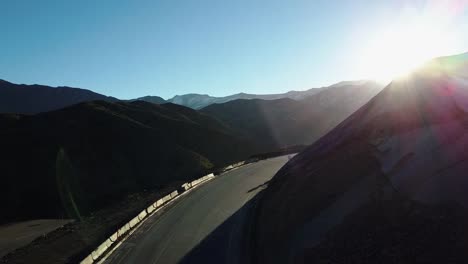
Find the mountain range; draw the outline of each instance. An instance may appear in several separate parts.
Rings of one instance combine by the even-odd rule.
[[[195,109],[201,109],[213,104],[220,104],[241,99],[250,100],[254,99],[267,100],[274,100],[286,98],[297,100],[301,100],[316,94],[325,89],[343,86],[356,85],[362,85],[370,81],[366,80],[359,80],[357,81],[343,81],[327,87],[317,88],[313,88],[303,91],[290,91],[285,93],[275,94],[254,94],[240,93],[223,97],[216,97],[204,94],[197,94],[193,93],[191,94],[177,95],[172,98],[165,100],[157,96],[147,96],[138,98],[135,100],[141,100],[156,103],[161,103],[168,102],[185,106]]]
[[[280,94],[267,94],[263,95],[255,94],[240,93],[228,96],[222,97],[215,97],[207,95],[201,94],[193,94],[177,95],[167,101],[177,104],[186,106],[195,109],[201,109],[207,106],[214,104],[219,104],[229,102],[234,100],[243,99],[248,100],[252,99],[271,100],[286,98],[292,99],[299,100],[317,93],[322,89],[319,88],[313,88],[306,91],[291,91],[286,93]]]
[[[101,100],[111,102],[119,101],[117,98],[104,95],[85,89],[68,87],[53,87],[34,84],[35,85],[16,84],[0,79],[0,113],[13,113],[32,114],[56,110],[82,102],[97,100]],[[329,88],[334,88],[353,85],[357,86],[364,85],[370,81],[365,80],[357,81],[345,81],[326,87],[318,88],[314,88],[304,91],[292,91],[280,94],[252,94],[242,93],[221,97],[217,97],[201,94],[193,94],[177,95],[170,99],[166,100],[158,96],[145,96],[134,99],[126,100],[120,100],[130,102],[135,101],[144,101],[157,104],[171,103],[181,105],[198,110],[213,104],[220,104],[241,99],[249,100],[253,99],[268,100],[274,100],[287,98],[299,101],[307,98]],[[375,83],[376,87],[380,85]]]
[[[0,89],[2,105],[0,117],[0,169],[3,179],[0,196],[5,213],[0,221],[5,222],[17,219],[26,219],[69,216],[78,217],[73,208],[78,208],[81,214],[87,214],[131,193],[163,186],[171,182],[188,180],[207,172],[212,168],[245,159],[254,154],[274,151],[294,145],[307,145],[315,141],[365,103],[381,89],[379,85],[371,81],[345,82],[325,88],[311,90],[304,92],[292,92],[280,95],[257,95],[270,100],[258,99],[235,99],[238,95],[229,97],[229,102],[210,105],[198,111],[178,104],[168,103],[159,97],[145,97],[140,100],[120,100],[82,89],[63,87],[56,88],[40,85],[19,85],[1,81]],[[74,197],[71,202],[63,197]]]
[[[240,137],[247,138],[269,150],[295,145],[307,145],[312,143],[342,121],[377,94],[382,88],[381,84],[371,81],[347,82],[321,89],[314,95],[306,97],[300,100],[295,100],[288,98],[269,100],[254,99],[250,100],[235,100],[220,104],[212,104],[199,111],[214,117],[226,125]]]
[[[466,175],[468,168],[468,53],[459,55],[434,59],[408,76],[396,79],[366,104],[324,136],[294,158],[276,174],[263,196],[257,221],[259,256],[260,263],[283,263],[294,260],[304,263],[318,263],[326,259],[336,263],[462,263],[466,261],[467,237],[468,179]]]

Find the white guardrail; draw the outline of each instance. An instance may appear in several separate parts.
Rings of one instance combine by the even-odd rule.
[[[91,264],[95,263],[101,259],[105,254],[109,250],[119,241],[125,237],[146,218],[152,214],[157,209],[163,206],[173,199],[179,195],[178,191],[174,191],[169,194],[158,200],[141,212],[127,223],[120,228],[118,230],[102,243],[92,252],[85,258],[79,264]],[[212,173],[195,180],[191,182],[186,183],[181,186],[185,191],[196,187],[201,184],[214,178],[216,176]],[[224,171],[230,170],[238,167],[244,164],[243,162],[230,165],[223,170]]]
[[[155,202],[132,219],[127,223],[120,228],[118,230],[102,243],[92,252],[85,258],[79,264],[91,264],[95,263],[101,259],[117,242],[121,240],[125,237],[146,218],[152,214],[157,209],[163,206],[173,199],[179,195],[178,191],[173,191],[173,192],[163,197]],[[186,183],[181,186],[185,191],[196,187],[201,184],[214,178],[216,176],[212,173],[195,180],[191,182]],[[247,162],[243,161],[228,166],[223,169],[222,172],[225,172],[239,167],[245,164]]]

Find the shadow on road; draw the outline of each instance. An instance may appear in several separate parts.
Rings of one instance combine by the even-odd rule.
[[[249,193],[257,190],[258,189],[265,187],[269,184],[270,180],[265,182],[264,183],[253,188],[247,191],[247,193]]]
[[[250,263],[250,255],[248,250],[251,245],[251,229],[253,222],[252,215],[256,198],[259,196],[258,195],[247,202],[247,203],[227,219],[188,253],[183,258],[179,263],[187,264],[192,263],[233,263],[246,264]]]

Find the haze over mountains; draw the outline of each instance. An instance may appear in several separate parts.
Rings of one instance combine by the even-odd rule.
[[[165,101],[166,102],[182,105],[195,109],[200,109],[213,104],[220,104],[240,99],[244,99],[249,100],[254,99],[269,100],[273,100],[287,98],[297,100],[301,100],[318,93],[323,90],[330,88],[351,85],[361,85],[370,81],[364,80],[357,81],[344,81],[327,87],[313,88],[303,91],[290,91],[285,93],[275,94],[254,94],[240,93],[223,97],[215,97],[204,94],[193,94],[177,95]],[[142,100],[154,103],[164,103],[163,98],[156,96],[144,96],[146,97],[137,98],[137,100]]]
[[[167,101],[157,96],[146,96],[124,102],[132,102],[143,101],[155,104],[164,104],[171,102],[193,108],[197,108],[208,105],[199,111],[215,118],[235,135],[255,143],[256,147],[263,151],[272,151],[294,145],[308,145],[327,132],[356,110],[381,90],[382,86],[374,81],[361,80],[341,82],[331,86],[303,91],[294,91],[282,94],[260,95],[242,93],[224,97],[213,97],[205,95],[189,94],[175,97]],[[41,85],[18,85],[3,81],[0,84],[1,105],[0,112],[30,114],[51,111],[78,103],[96,100],[102,100],[117,103],[118,99],[102,95],[83,89],[64,87],[55,88]]]
[[[200,111],[216,118],[225,124],[239,136],[250,139],[268,149],[282,148],[293,145],[306,145],[310,144],[322,136],[381,91],[382,85],[372,81],[361,81],[357,82],[345,82],[325,88],[315,89],[319,91],[313,95],[297,100],[286,98],[271,100],[261,100],[257,99],[247,100],[235,100],[220,104],[212,104],[200,110]]]
[[[78,103],[96,100],[100,100],[112,102],[118,101],[120,99],[96,93],[86,89],[66,87],[52,87],[44,85],[32,85],[16,84],[0,79],[0,113],[14,113],[33,114],[55,110]],[[314,88],[304,91],[292,91],[280,94],[250,94],[242,93],[221,97],[216,97],[200,94],[193,94],[177,95],[170,99],[166,100],[158,96],[151,95],[123,101],[144,101],[156,104],[172,103],[185,106],[197,110],[213,104],[219,104],[239,99],[252,100],[250,99],[273,100],[287,98],[293,99],[299,101],[309,97],[329,88],[334,88],[352,85],[360,86],[370,82],[366,80],[360,80],[358,81],[345,81],[326,87],[318,88]],[[374,83],[376,87],[381,85]]]
[[[186,106],[195,109],[201,109],[209,105],[214,104],[219,104],[229,102],[234,100],[243,99],[249,100],[252,99],[273,100],[277,99],[288,98],[298,100],[300,100],[308,96],[314,95],[319,92],[323,88],[313,88],[306,91],[291,91],[286,93],[280,94],[267,94],[263,95],[242,93],[232,95],[223,97],[215,97],[207,95],[199,94],[194,94],[178,95],[168,100],[170,102],[177,104]]]
[[[295,260],[299,263],[310,263],[332,258],[337,263],[465,263],[467,256],[467,235],[468,179],[466,174],[468,167],[468,53],[435,59],[405,78],[395,80],[370,101],[330,132],[293,159],[279,171],[270,184],[261,203],[258,221],[258,235],[259,257],[261,263],[280,263]]]

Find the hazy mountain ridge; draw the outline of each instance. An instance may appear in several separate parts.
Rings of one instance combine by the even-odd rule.
[[[245,99],[249,100],[253,99],[272,100],[287,98],[296,100],[300,100],[315,94],[319,92],[325,88],[314,88],[304,91],[290,91],[285,93],[279,94],[254,94],[240,93],[223,97],[215,97],[204,94],[193,94],[177,95],[167,101],[177,104],[183,105],[195,109],[201,109],[209,105],[214,104],[219,104],[224,103],[235,100],[241,99]]]
[[[240,93],[227,96],[223,97],[216,97],[205,94],[196,94],[194,93],[182,95],[177,95],[172,98],[166,101],[186,106],[195,109],[201,109],[209,105],[214,104],[220,104],[240,99],[253,100],[251,99],[271,100],[275,100],[280,99],[287,98],[295,100],[301,100],[305,99],[310,96],[317,94],[322,91],[328,88],[352,85],[361,85],[372,81],[366,80],[359,80],[355,81],[345,81],[334,84],[327,87],[316,88],[312,88],[304,91],[290,91],[285,93],[273,94],[256,94]]]
[[[406,78],[395,80],[370,101],[334,129],[292,160],[278,172],[265,193],[258,218],[260,255],[261,262],[280,263],[287,259],[301,260],[307,263],[330,259],[330,251],[336,263],[387,263],[444,262],[463,263],[467,256],[467,239],[463,236],[468,230],[463,224],[467,219],[468,197],[465,192],[468,187],[467,169],[468,125],[468,54],[434,59]],[[426,245],[414,249],[408,250],[412,245]],[[367,235],[360,235],[352,230],[359,230]],[[375,255],[368,252],[382,252]],[[272,256],[271,252],[281,252]],[[344,244],[342,239],[349,239]]]
[[[294,145],[308,145],[315,141],[367,102],[382,89],[381,85],[371,81],[356,83],[351,82],[330,87],[299,101],[287,98],[272,100],[261,100],[257,99],[245,100],[240,99],[221,104],[213,104],[199,110],[216,118],[227,125],[232,131],[236,131],[239,135],[251,139],[265,147],[279,148]]]
[[[78,103],[96,100],[102,100],[112,102],[119,101],[119,99],[112,97],[96,93],[92,91],[80,88],[64,87],[52,87],[44,85],[28,85],[11,83],[0,79],[0,113],[13,113],[32,114],[56,110]],[[302,100],[319,92],[328,88],[346,85],[360,84],[368,81],[362,80],[360,81],[346,81],[335,84],[328,87],[314,88],[304,91],[291,91],[279,94],[254,94],[240,93],[223,97],[215,97],[203,94],[193,94],[177,95],[170,99],[166,100],[158,96],[145,96],[134,99],[126,100],[121,100],[130,102],[135,101],[144,101],[156,104],[172,103],[189,107],[193,109],[201,109],[212,104],[218,104],[240,99],[248,99],[275,100],[285,98],[297,100]]]
[[[56,110],[68,106],[86,101],[101,100],[113,102],[118,100],[116,98],[105,96],[85,89],[68,87],[53,87],[42,85],[34,85],[14,84],[0,79],[0,113],[14,113],[31,114]]]

